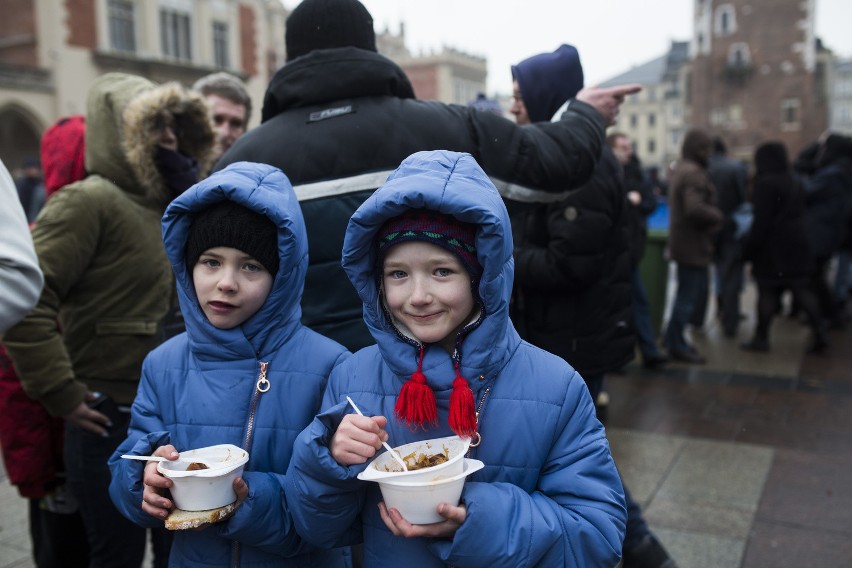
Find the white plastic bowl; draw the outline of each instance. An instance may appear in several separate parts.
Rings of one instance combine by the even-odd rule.
[[[401,465],[387,452],[380,454],[358,475],[359,479],[370,481],[382,481],[390,479],[395,479],[408,482],[432,480],[437,475],[448,477],[462,473],[464,456],[467,453],[471,439],[452,436],[415,442],[394,448],[405,461],[407,457],[414,461],[422,455],[430,456],[441,453],[446,453],[449,457],[448,461],[431,467],[410,471],[403,471]]]
[[[413,524],[427,524],[440,522],[445,519],[436,512],[439,504],[445,502],[455,505],[459,503],[466,477],[484,467],[483,462],[473,459],[464,459],[462,472],[452,476],[436,475],[433,480],[423,481],[403,481],[399,477],[378,481],[380,490],[387,509],[396,508],[404,518]]]
[[[157,470],[174,482],[170,491],[176,507],[186,511],[203,511],[225,506],[237,500],[232,486],[233,480],[241,475],[249,458],[248,452],[232,444],[223,444],[187,451],[180,454],[181,462],[166,461],[158,463]],[[199,459],[209,463],[209,469],[187,471],[188,463]]]

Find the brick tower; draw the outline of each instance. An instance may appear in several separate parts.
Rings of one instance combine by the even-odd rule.
[[[694,56],[690,70],[688,103],[691,109],[690,124],[723,136],[732,155],[748,159],[758,144],[769,139],[784,141],[793,156],[803,147],[816,139],[827,126],[825,71],[814,30],[815,0],[694,0],[694,30],[691,49]]]

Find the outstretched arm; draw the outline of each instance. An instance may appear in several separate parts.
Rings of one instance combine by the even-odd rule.
[[[590,105],[596,109],[604,119],[607,126],[612,126],[616,121],[621,106],[628,95],[638,93],[643,88],[638,84],[628,84],[604,88],[598,87],[589,87],[582,90],[577,94],[576,99]]]

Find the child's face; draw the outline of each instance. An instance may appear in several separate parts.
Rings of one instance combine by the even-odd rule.
[[[205,250],[193,268],[193,280],[197,297],[204,314],[215,328],[230,329],[239,326],[257,312],[265,301],[272,287],[273,277],[257,260],[240,250],[229,247],[217,247]]]
[[[440,343],[448,352],[452,352],[456,335],[460,328],[469,321],[475,306],[471,288],[470,275],[455,255],[438,246],[423,241],[411,241],[396,245],[389,249],[384,261],[382,278],[386,305],[395,319],[406,326],[421,343]]]

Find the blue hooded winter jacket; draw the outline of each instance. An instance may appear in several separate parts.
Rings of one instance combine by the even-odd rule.
[[[141,510],[143,462],[119,459],[121,454],[150,454],[159,446],[171,443],[180,451],[226,443],[246,448],[251,456],[243,474],[250,493],[231,519],[199,531],[176,531],[170,559],[171,567],[243,566],[247,567],[296,566],[348,566],[348,554],[341,550],[318,550],[296,534],[283,493],[293,442],[319,410],[322,394],[332,367],[349,356],[342,346],[300,325],[299,305],[308,261],[306,235],[301,211],[289,181],[279,169],[265,165],[243,162],[234,164],[190,188],[171,203],[163,219],[163,240],[176,276],[181,307],[188,330],[160,346],[145,358],[128,434],[109,462],[112,474],[110,495],[121,513],[141,526],[156,527],[164,523]],[[227,198],[269,217],[278,227],[280,266],[268,298],[259,311],[237,328],[225,330],[213,327],[202,313],[184,257],[185,244],[193,214]],[[269,388],[265,393],[256,388],[262,362],[268,363]],[[253,425],[249,433],[251,405],[256,404]]]
[[[297,439],[287,477],[286,496],[297,531],[318,546],[335,546],[364,539],[364,566],[406,566],[421,567],[614,566],[619,560],[626,519],[623,489],[601,424],[583,380],[565,361],[521,340],[509,320],[508,310],[513,278],[512,239],[506,209],[493,185],[470,155],[440,151],[413,153],[355,213],[347,229],[342,264],[363,302],[365,320],[378,345],[364,348],[333,371],[323,402],[323,411]],[[478,289],[486,315],[461,345],[461,371],[471,385],[478,409],[481,443],[469,456],[483,461],[486,467],[468,478],[463,495],[468,515],[452,539],[396,538],[383,524],[376,505],[381,499],[378,485],[355,478],[365,465],[342,467],[333,460],[327,446],[344,414],[350,411],[344,397],[351,396],[365,414],[387,416],[389,441],[394,447],[414,441],[452,435],[447,424],[449,401],[455,374],[449,354],[437,345],[427,345],[423,371],[437,399],[438,425],[415,432],[393,416],[397,394],[416,368],[418,346],[402,339],[383,311],[376,281],[374,237],[384,222],[410,208],[429,208],[477,225],[477,257],[484,270]]]

